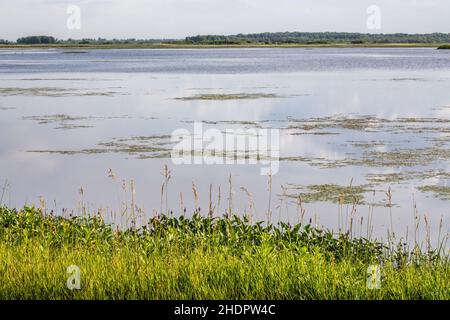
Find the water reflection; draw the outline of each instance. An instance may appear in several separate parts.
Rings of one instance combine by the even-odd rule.
[[[148,158],[111,148],[111,140],[135,144],[134,138],[168,135],[177,128],[192,130],[194,121],[203,121],[206,128],[264,127],[281,129],[281,161],[279,173],[273,177],[273,218],[296,222],[295,200],[289,211],[276,209],[282,185],[292,184],[306,186],[332,184],[347,186],[351,183],[355,186],[372,185],[365,195],[367,203],[376,203],[374,219],[375,232],[383,236],[389,212],[381,204],[386,202],[385,192],[390,185],[394,193],[394,217],[396,232],[403,233],[413,222],[412,213],[413,193],[420,212],[429,214],[432,227],[435,231],[442,215],[445,227],[449,224],[448,200],[442,200],[431,192],[420,192],[419,187],[428,185],[447,186],[449,167],[450,118],[450,55],[429,49],[267,49],[241,50],[94,50],[84,55],[62,55],[60,51],[0,51],[0,182],[6,179],[11,183],[11,205],[21,206],[25,203],[37,203],[40,195],[58,207],[76,207],[80,201],[79,188],[84,187],[83,202],[94,208],[102,207],[119,208],[125,197],[106,174],[111,167],[120,179],[135,179],[138,204],[150,214],[159,208],[163,166],[168,163],[173,173],[169,198],[175,210],[179,209],[180,193],[184,193],[184,206],[193,207],[192,182],[198,187],[201,205],[206,209],[210,184],[217,190],[220,185],[225,200],[229,174],[233,176],[234,206],[243,213],[248,201],[241,185],[251,191],[259,218],[264,220],[268,201],[267,178],[259,175],[259,166],[243,165],[192,165],[174,166],[168,158]],[[308,219],[326,227],[337,227],[338,204],[327,202],[305,203]],[[258,99],[181,100],[176,98],[206,95],[266,95]],[[369,211],[367,204],[358,207],[358,213],[364,215]],[[106,148],[106,152],[76,152]],[[374,183],[373,174],[379,179]]]

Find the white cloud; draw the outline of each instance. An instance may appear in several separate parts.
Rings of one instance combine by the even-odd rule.
[[[0,3],[0,38],[14,40],[18,37],[33,34],[50,34],[60,38],[102,37],[111,38],[159,38],[163,37],[174,38],[182,38],[187,35],[202,34],[226,34],[271,31],[343,31],[366,32],[367,6],[375,4],[382,9],[382,28],[380,32],[386,33],[399,32],[417,33],[436,32],[450,32],[450,1],[437,0],[315,0],[140,0],[3,0]],[[82,10],[82,30],[67,30],[66,25],[67,15],[66,10],[68,5],[79,5]]]

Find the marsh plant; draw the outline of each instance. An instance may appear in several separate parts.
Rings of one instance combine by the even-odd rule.
[[[437,251],[410,252],[401,244],[393,251],[381,243],[359,238],[352,238],[347,234],[336,235],[330,231],[320,230],[308,224],[292,226],[281,222],[277,225],[258,223],[250,224],[248,219],[236,216],[215,218],[195,214],[190,218],[161,215],[151,218],[143,227],[119,230],[106,223],[99,214],[88,217],[64,217],[46,214],[29,206],[19,210],[0,208],[0,252],[2,259],[0,266],[0,298],[5,299],[379,299],[449,299],[449,265],[448,256],[439,255]],[[381,266],[382,280],[378,291],[366,286],[367,268],[374,265]],[[67,266],[79,266],[81,275],[80,291],[67,289]]]
[[[416,235],[412,246],[389,231],[389,242],[385,243],[372,238],[370,219],[367,223],[367,236],[355,236],[353,223],[357,220],[355,205],[346,217],[342,214],[339,231],[326,230],[304,219],[306,210],[301,195],[296,200],[298,222],[294,224],[284,222],[272,223],[272,176],[268,176],[268,198],[267,221],[254,221],[256,209],[251,192],[245,186],[239,189],[248,198],[248,207],[242,215],[233,206],[235,191],[231,175],[228,182],[227,207],[220,211],[221,190],[215,195],[210,184],[208,211],[203,213],[199,205],[199,190],[192,182],[193,209],[187,209],[180,192],[180,213],[168,203],[169,182],[173,174],[166,165],[162,171],[161,210],[146,218],[137,204],[134,180],[120,180],[111,168],[107,173],[113,182],[120,184],[125,196],[121,215],[129,216],[124,224],[118,225],[110,222],[106,210],[88,211],[80,200],[83,210],[71,211],[64,209],[60,212],[49,209],[43,198],[39,208],[27,206],[21,209],[0,208],[0,299],[450,299],[450,275],[447,245],[448,235],[442,233],[442,222],[437,246],[431,246],[428,220],[425,216],[426,247],[419,245]],[[283,187],[278,209],[280,213],[288,208],[287,187]],[[415,213],[415,232],[419,232],[420,217]],[[340,208],[345,203],[342,197]]]

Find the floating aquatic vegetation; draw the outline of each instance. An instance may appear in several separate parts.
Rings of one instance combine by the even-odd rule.
[[[127,93],[116,91],[110,91],[114,88],[97,89],[93,90],[93,89],[64,88],[56,87],[33,87],[29,88],[17,87],[6,87],[0,88],[0,96],[32,96],[55,97],[60,97],[83,96],[108,96],[123,95]]]
[[[400,184],[400,183],[412,180],[422,180],[434,178],[439,179],[450,179],[450,173],[444,170],[434,169],[435,170],[415,171],[406,171],[386,173],[374,173],[374,172],[366,174],[366,179],[369,183],[376,184]]]
[[[63,121],[76,121],[89,119],[88,117],[76,116],[72,116],[64,114],[54,114],[56,115],[52,115],[32,116],[25,116],[21,119],[28,120],[33,120],[38,121],[39,124],[45,124]]]
[[[369,173],[366,175],[366,179],[369,183],[378,184],[398,184],[404,181],[408,180],[408,178],[404,173],[400,172],[401,173]]]
[[[368,149],[375,147],[384,147],[386,146],[386,142],[384,141],[377,141],[371,140],[373,141],[348,141],[347,143],[352,146],[355,147],[359,148]]]
[[[105,149],[97,149],[93,148],[91,149],[71,150],[45,150],[43,149],[29,150],[26,152],[33,153],[41,153],[52,154],[69,155],[73,155],[94,154],[101,154],[108,153],[109,151]]]
[[[281,157],[280,160],[285,161],[293,161],[306,162],[313,166],[318,166],[322,168],[333,168],[350,166],[371,167],[386,167],[397,168],[404,167],[425,166],[438,161],[446,161],[450,160],[450,149],[444,148],[440,148],[436,146],[429,146],[429,147],[405,149],[396,149],[388,151],[367,150],[362,153],[361,157],[348,157],[341,159],[331,159],[320,157],[311,157],[299,156]],[[346,155],[351,156],[351,154]]]
[[[345,161],[346,160],[334,160],[321,157],[296,156],[282,156],[278,159],[281,161],[296,162],[301,162],[309,164],[309,165],[318,167],[323,168],[333,168],[344,167],[348,165]]]
[[[195,100],[240,100],[251,99],[274,98],[278,98],[279,96],[275,94],[267,93],[238,93],[234,94],[200,94],[192,96],[180,97],[174,99],[177,100],[182,100],[186,101]]]
[[[295,119],[289,118],[285,121],[289,125],[283,129],[292,130],[296,129],[305,131],[338,129],[345,130],[376,132],[386,132],[398,134],[401,133],[414,133],[437,132],[441,133],[450,132],[450,119],[432,118],[399,118],[391,120],[368,115],[369,116],[335,116],[304,119]]]
[[[450,149],[447,149],[435,147],[423,147],[425,148],[405,149],[397,149],[389,151],[372,151],[363,153],[363,158],[359,162],[362,165],[368,166],[389,167],[408,167],[424,165],[424,166],[436,161],[446,161],[450,160]],[[359,160],[350,160],[349,163],[358,163]]]
[[[114,152],[130,154],[147,154],[145,155],[152,154],[149,156],[154,157],[156,153],[161,153],[165,155],[170,156],[171,148],[168,147],[166,148],[162,146],[172,145],[174,143],[170,141],[171,135],[154,135],[152,136],[136,136],[129,138],[113,138],[112,141],[106,142],[100,142],[98,145],[104,148],[110,152]],[[161,155],[157,156],[161,158]]]
[[[427,140],[432,142],[435,147],[443,147],[450,143],[450,135],[446,135],[437,137],[432,137],[424,138]]]
[[[319,131],[320,132],[312,131],[309,131],[305,132],[297,132],[289,133],[289,135],[297,136],[304,135],[339,135],[340,133],[335,132]]]
[[[0,106],[0,111],[4,111],[17,109],[14,107],[6,107]]]
[[[303,119],[298,119],[288,118],[286,122],[290,123],[286,129],[292,130],[293,129],[299,129],[307,131],[313,130],[332,129],[341,129],[356,130],[367,131],[371,129],[376,128],[380,124],[380,119],[373,116],[347,117],[345,116],[332,116],[328,117],[315,118]]]
[[[421,78],[393,78],[390,80],[395,81],[425,81],[425,79]]]
[[[386,119],[373,116],[352,116],[339,115],[326,117],[298,119],[290,118],[278,120],[258,120],[251,121],[229,120],[201,120],[202,123],[215,125],[217,124],[244,125],[256,127],[260,127],[265,123],[271,123],[271,127],[285,131],[290,135],[339,135],[345,130],[357,131],[373,133],[408,134],[422,134],[426,133],[445,134],[450,133],[450,119],[440,118],[406,118]],[[370,143],[373,141],[352,141],[349,143],[359,144],[362,148],[364,143]],[[387,145],[386,141],[376,141],[376,146]],[[195,120],[182,120],[186,123],[191,123]],[[277,126],[274,124],[288,124],[284,126]]]
[[[428,128],[430,123],[436,124],[436,134],[428,134],[423,136],[421,142],[430,144],[419,147],[412,146],[408,148],[407,144],[411,142],[410,136],[404,139],[392,141],[386,138],[382,140],[348,140],[346,145],[363,149],[362,152],[346,152],[339,158],[330,158],[326,156],[304,155],[281,155],[278,161],[302,162],[312,166],[323,168],[337,168],[350,166],[388,168],[395,168],[425,166],[441,161],[450,161],[450,149],[444,147],[450,138],[449,134],[442,136],[441,131],[449,129],[450,120],[446,119],[426,118],[399,118],[392,120],[383,119],[372,116],[333,116],[329,117],[304,119],[268,120],[255,121],[245,120],[202,120],[207,125],[237,125],[258,128],[264,126],[277,128],[277,123],[289,122],[290,126],[281,129],[294,128],[300,128],[304,131],[283,132],[288,135],[301,135],[305,134],[322,135],[340,134],[340,130],[364,131],[389,133],[401,133],[405,128],[416,127]],[[169,157],[172,145],[169,135],[164,135],[158,140],[155,136],[145,137],[147,136],[113,139],[108,142],[100,142],[97,147],[78,151],[74,150],[64,150],[58,153],[68,154],[85,153],[126,153],[140,158]],[[28,117],[24,119],[37,121],[42,124],[49,123],[58,123],[57,129],[68,129],[88,127],[84,121],[101,119],[101,117],[82,117],[63,115]],[[391,174],[384,176],[373,174],[367,176],[367,180],[371,183],[398,183],[415,178],[413,173]],[[256,156],[243,152],[233,152],[221,151],[217,153],[225,158],[246,159],[252,159]],[[322,130],[326,128],[333,128],[337,131]],[[197,150],[192,152],[198,154],[202,152]],[[415,142],[417,141],[419,136],[415,136]],[[181,122],[193,122],[187,120]]]
[[[43,125],[56,123],[57,125],[54,129],[66,129],[87,128],[91,128],[95,126],[89,125],[78,122],[87,121],[92,121],[90,122],[99,121],[117,119],[129,119],[150,120],[154,120],[158,118],[154,117],[132,117],[128,115],[112,116],[74,116],[63,114],[57,114],[53,115],[26,116],[22,117],[23,120],[31,120],[39,122],[37,123]]]
[[[360,186],[344,186],[333,184],[309,185],[310,186],[296,185],[292,184],[288,186],[289,190],[295,190],[295,193],[287,195],[292,198],[297,198],[301,197],[302,201],[306,203],[319,202],[330,202],[344,204],[364,204],[364,194],[373,191],[369,187],[364,185]]]
[[[254,121],[234,120],[202,120],[199,122],[209,125],[219,125],[217,124],[226,125],[239,125],[252,126],[256,128],[257,128],[261,127],[261,123],[268,122],[268,120],[258,121]],[[181,122],[188,123],[194,123],[198,121],[190,120],[184,120]]]
[[[103,142],[99,142],[96,147],[76,150],[46,150],[42,149],[28,150],[28,152],[35,153],[42,153],[68,155],[81,155],[115,153],[124,154],[131,156],[138,159],[171,158],[174,143],[171,135],[153,135],[151,136],[135,136],[128,138],[114,138],[109,141]],[[191,149],[193,150],[183,150],[183,156],[205,156],[223,160],[230,159],[275,160],[271,159],[269,155],[261,154],[257,152],[250,152],[246,150],[234,150],[230,151],[224,150],[206,151]]]
[[[450,200],[450,186],[444,186],[426,185],[428,186],[424,186],[418,187],[418,190],[425,193],[433,193],[434,197],[439,199],[442,200]]]
[[[96,148],[90,148],[78,150],[30,150],[27,152],[38,153],[43,153],[67,155],[88,154],[96,154],[119,153],[136,156],[139,158],[153,158],[170,157],[171,148],[166,148],[162,146],[171,144],[169,135],[155,135],[153,136],[140,136],[128,138],[114,138],[110,141],[106,142],[99,142]]]
[[[58,154],[61,155],[93,155],[97,154],[120,153],[124,153],[129,155],[133,155],[140,159],[151,158],[166,158],[170,157],[170,150],[159,148],[154,148],[142,146],[127,145],[125,146],[116,146],[109,148],[91,148],[76,150],[45,150],[43,149],[29,150],[26,152],[33,153]]]
[[[82,124],[75,123],[78,121],[82,121],[91,119],[89,117],[77,116],[71,116],[63,114],[57,114],[55,115],[29,116],[23,117],[22,120],[32,120],[36,121],[40,124],[49,124],[56,123],[57,125],[54,129],[69,129],[86,128],[90,128],[94,126]]]
[[[72,129],[79,129],[92,128],[95,126],[89,125],[75,124],[67,123],[63,122],[65,123],[62,123],[58,126],[54,128],[57,129],[67,129],[65,130]]]

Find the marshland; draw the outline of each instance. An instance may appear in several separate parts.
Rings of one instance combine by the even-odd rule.
[[[62,48],[0,49],[0,299],[46,298],[55,299],[177,299],[449,299],[450,147],[450,56],[448,50],[401,48],[240,48],[140,50],[83,49],[83,54]],[[170,156],[175,143],[172,133],[179,128],[193,133],[195,124],[227,134],[228,129],[277,129],[280,137],[280,156],[278,173],[267,176],[260,175],[260,164],[175,165]],[[81,290],[67,290],[67,266],[78,265],[81,271]],[[368,267],[374,265],[381,267],[381,288],[374,290],[367,288]],[[236,153],[221,149],[221,158],[236,158]],[[194,156],[203,150],[192,150]]]

